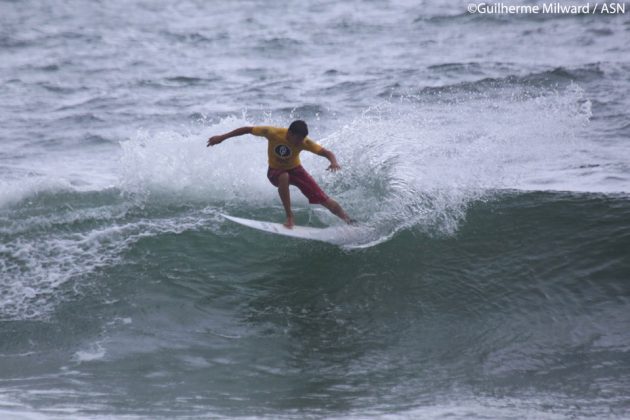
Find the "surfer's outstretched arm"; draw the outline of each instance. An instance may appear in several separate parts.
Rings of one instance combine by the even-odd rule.
[[[327,158],[330,162],[330,164],[327,170],[334,172],[342,168],[339,165],[333,152],[327,149],[323,148],[322,148],[318,155]]]
[[[210,137],[207,143],[207,147],[216,145],[229,138],[243,135],[247,134],[251,134],[253,127],[249,126],[244,126],[229,132],[222,135],[218,135]]]

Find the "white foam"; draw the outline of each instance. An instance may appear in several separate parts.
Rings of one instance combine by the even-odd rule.
[[[456,231],[470,204],[476,200],[485,199],[494,191],[504,189],[595,191],[604,192],[619,189],[620,183],[611,186],[596,175],[586,178],[577,172],[591,160],[597,147],[583,137],[590,117],[590,104],[579,87],[571,86],[562,91],[547,91],[512,87],[492,89],[482,94],[456,95],[449,99],[412,97],[386,101],[371,108],[326,136],[315,139],[336,153],[343,170],[335,175],[324,171],[329,164],[320,157],[307,153],[302,153],[302,162],[329,195],[333,196],[357,219],[376,228],[378,234],[360,245],[379,243],[401,229],[414,226],[428,232],[451,234]],[[279,204],[277,193],[266,178],[266,145],[264,140],[250,136],[230,139],[218,146],[206,149],[205,142],[210,135],[223,133],[243,125],[254,125],[246,117],[228,118],[195,133],[160,132],[151,134],[144,132],[122,144],[121,185],[124,190],[140,196],[160,195],[176,200],[195,200],[213,203],[237,203],[253,208]],[[339,222],[326,212],[315,211],[315,215],[329,225]],[[307,206],[306,202],[298,191],[291,196],[297,206]],[[287,123],[283,121],[257,121],[258,124]]]
[[[4,278],[0,285],[0,317],[7,319],[30,319],[45,318],[67,294],[57,292],[66,282],[73,280],[77,282],[73,287],[73,293],[81,293],[81,279],[100,267],[113,265],[119,261],[121,253],[142,238],[167,233],[180,233],[187,230],[198,230],[213,222],[196,216],[183,216],[176,219],[168,218],[136,221],[124,223],[114,223],[80,232],[61,233],[55,232],[38,236],[35,240],[19,236],[0,245],[0,253],[3,257],[0,261],[0,272]]]
[[[58,177],[51,177],[39,176],[15,177],[12,179],[0,179],[0,207],[8,206],[16,203],[28,197],[44,191],[58,191],[71,189],[72,185],[68,181]]]
[[[163,132],[139,132],[136,137],[121,143],[122,152],[120,186],[124,191],[142,196],[160,195],[163,199],[176,201],[182,198],[203,202],[232,201],[242,201],[254,204],[273,200],[278,193],[266,178],[267,162],[266,151],[267,145],[265,139],[248,135],[229,139],[219,145],[210,148],[206,147],[206,140],[212,135],[224,133],[240,126],[252,124],[242,118],[228,118],[215,125],[195,133]]]
[[[394,413],[387,407],[367,411],[361,410],[341,416],[331,416],[330,419],[362,419],[368,417],[376,417],[387,420],[410,419],[423,418],[421,419],[468,418],[493,419],[498,418],[558,420],[573,416],[575,412],[574,404],[566,401],[565,395],[550,393],[546,395],[526,395],[520,398],[514,397],[495,398],[484,396],[442,396],[438,402],[429,403]],[[588,413],[596,416],[607,412],[604,410],[595,408]],[[589,401],[584,401],[583,407],[589,407]],[[465,395],[466,391],[461,392]]]
[[[106,353],[105,349],[100,343],[96,343],[87,349],[78,351],[74,355],[74,359],[79,363],[84,362],[88,362],[103,359]]]
[[[10,206],[39,193],[45,192],[68,191],[98,191],[115,186],[117,179],[117,156],[118,150],[110,146],[96,150],[67,149],[62,153],[51,153],[44,156],[37,156],[29,157],[28,161],[24,163],[15,162],[9,167],[1,168],[7,173],[0,181],[0,207]]]
[[[538,92],[534,95],[510,91],[512,95],[504,99],[506,92],[495,92],[492,98],[480,95],[458,100],[430,102],[413,98],[404,99],[401,103],[385,102],[369,110],[323,140],[324,144],[336,152],[345,171],[342,177],[325,173],[320,166],[313,166],[314,175],[320,178],[325,189],[343,200],[358,218],[370,220],[390,232],[412,225],[426,230],[450,234],[457,230],[459,223],[465,216],[467,207],[476,200],[487,199],[495,190],[524,188],[542,190],[564,190],[571,185],[575,191],[584,186],[571,173],[571,168],[582,165],[587,154],[576,152],[594,146],[580,136],[590,116],[590,105],[579,88],[571,87],[563,92]],[[532,179],[533,174],[539,177],[545,175],[545,182],[536,184]]]

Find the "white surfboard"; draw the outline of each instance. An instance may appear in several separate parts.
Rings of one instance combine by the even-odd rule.
[[[297,225],[290,229],[281,224],[277,223],[246,219],[227,215],[221,214],[226,219],[244,226],[270,233],[296,238],[320,241],[338,245],[342,245],[347,244],[359,239],[365,235],[365,230],[360,227],[352,226],[345,226],[321,228],[317,228]]]

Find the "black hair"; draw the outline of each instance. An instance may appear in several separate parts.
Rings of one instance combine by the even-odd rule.
[[[308,134],[308,128],[306,123],[302,120],[294,120],[290,125],[288,129],[290,131],[294,134],[298,135],[302,137],[306,137]]]

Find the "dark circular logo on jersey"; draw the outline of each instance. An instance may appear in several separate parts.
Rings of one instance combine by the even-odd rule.
[[[286,158],[290,156],[291,154],[291,150],[288,146],[281,144],[276,146],[274,150],[276,154],[277,155],[282,158]]]

